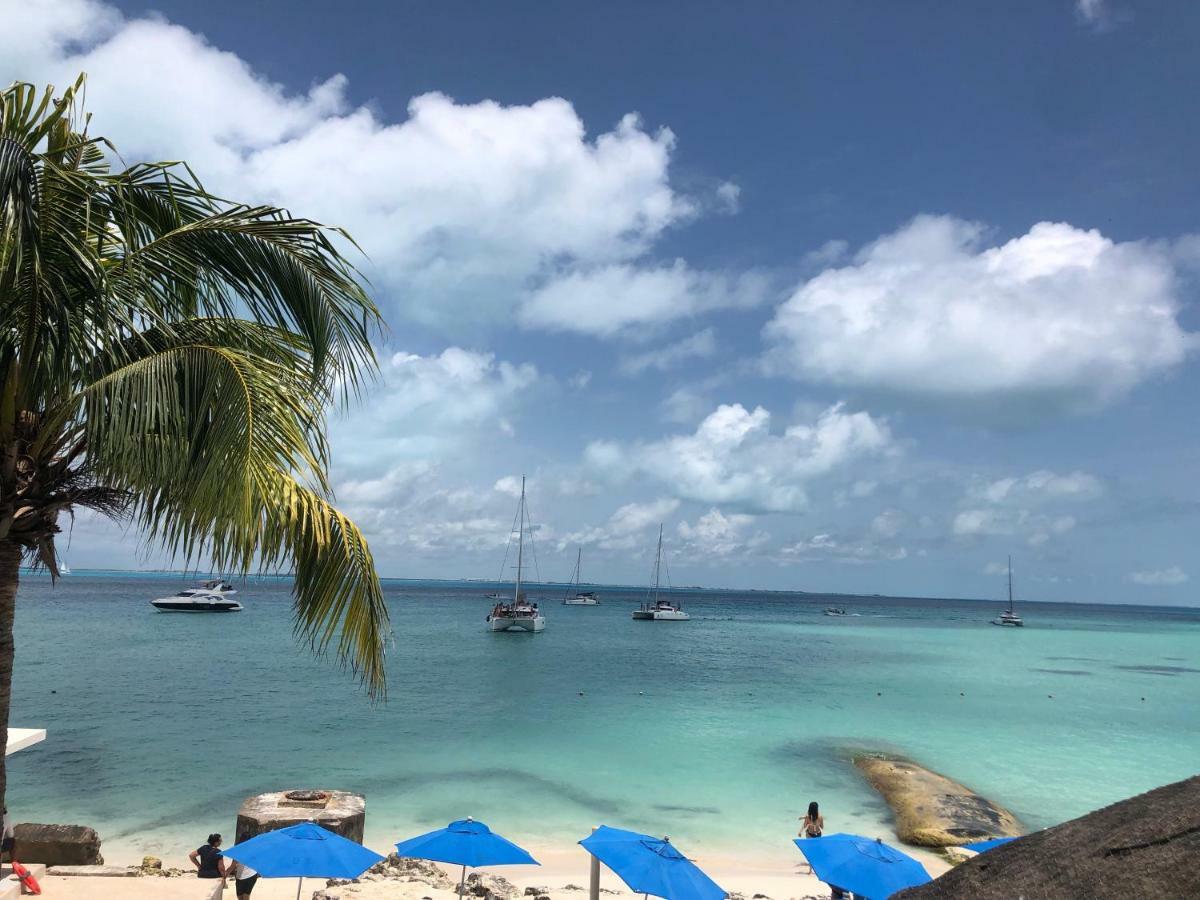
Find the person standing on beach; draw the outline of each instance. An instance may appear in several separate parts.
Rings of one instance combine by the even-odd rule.
[[[6,855],[9,863],[13,862],[15,846],[15,832],[8,813],[7,806],[3,807],[2,824],[2,835],[0,835],[0,861]]]
[[[259,877],[257,872],[239,861],[234,860],[232,871],[235,882],[235,892],[237,900],[250,900],[251,893]]]
[[[809,803],[807,815],[802,819],[802,824],[800,835],[803,838],[812,838],[821,837],[823,833],[824,821],[819,811],[819,807],[817,801],[813,801]]]
[[[205,879],[222,879],[222,890],[226,884],[227,873],[224,860],[219,849],[223,837],[218,833],[209,834],[207,843],[189,854],[190,861],[197,866],[197,877]]]

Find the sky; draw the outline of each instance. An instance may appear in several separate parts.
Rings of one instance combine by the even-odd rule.
[[[330,417],[337,502],[363,526],[384,576],[493,578],[501,573],[522,474],[527,475],[539,577],[565,581],[582,546],[585,580],[638,584],[648,579],[661,522],[675,584],[937,596],[999,597],[1011,554],[1020,598],[1193,605],[1200,567],[1193,552],[1200,512],[1196,285],[1200,271],[1200,127],[1192,86],[1200,80],[1200,4],[1122,0],[1034,0],[1005,3],[377,3],[1,1],[0,79],[64,85],[86,71],[93,132],[111,138],[125,160],[186,159],[210,189],[243,202],[269,202],[350,231],[365,253],[356,259],[389,326],[376,340],[381,374],[365,400]],[[80,516],[62,542],[71,567],[161,565],[135,534]]]

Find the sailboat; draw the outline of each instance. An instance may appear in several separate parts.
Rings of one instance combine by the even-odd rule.
[[[496,632],[521,631],[535,633],[543,631],[545,627],[545,620],[536,603],[530,603],[522,589],[522,582],[524,558],[524,535],[526,531],[526,510],[525,477],[522,475],[522,487],[516,520],[518,539],[518,552],[515,583],[512,602],[501,601],[496,603],[487,618],[489,631]]]
[[[992,625],[1022,627],[1024,623],[1022,618],[1015,612],[1013,606],[1012,577],[1011,555],[1008,558],[1008,608],[1000,613],[999,617],[991,621]]]
[[[632,619],[642,621],[685,621],[690,619],[689,614],[683,611],[681,605],[659,597],[661,583],[662,565],[663,527],[660,523],[655,565],[654,570],[654,583],[645,600],[640,607],[632,612]]]
[[[563,605],[590,606],[598,605],[599,601],[595,591],[579,591],[581,575],[581,556],[582,548],[580,547],[577,554],[577,560],[568,589],[563,601]],[[571,588],[575,589],[573,593]]]

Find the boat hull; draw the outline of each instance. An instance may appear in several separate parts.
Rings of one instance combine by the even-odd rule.
[[[239,602],[225,600],[197,601],[155,600],[150,602],[158,611],[178,613],[222,613],[243,611],[243,607]]]
[[[686,621],[690,620],[690,615],[682,610],[634,610],[632,614],[632,619],[640,621]]]
[[[488,621],[488,629],[492,632],[520,632],[539,633],[545,629],[545,618],[541,615],[535,616],[522,616],[518,617],[500,616],[491,616]]]
[[[584,599],[576,598],[571,598],[563,601],[563,605],[574,606],[594,606],[598,605],[598,601],[593,598]]]
[[[1023,621],[1007,621],[999,619],[993,619],[990,624],[1003,627],[1023,627]]]

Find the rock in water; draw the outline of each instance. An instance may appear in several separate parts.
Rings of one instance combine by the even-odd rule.
[[[957,782],[903,759],[874,756],[858,756],[853,762],[867,780],[885,799],[895,816],[897,834],[904,843],[917,846],[936,847],[956,846],[973,841],[997,837],[1019,836],[1025,832],[1012,813],[984,798]]]

